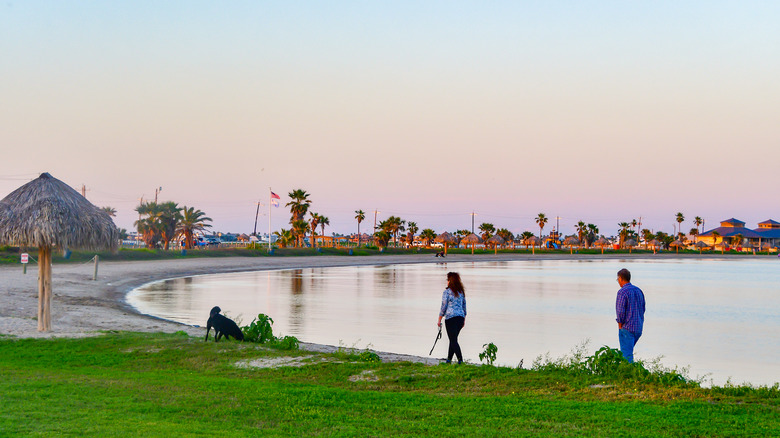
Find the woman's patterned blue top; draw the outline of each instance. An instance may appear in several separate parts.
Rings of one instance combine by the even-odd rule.
[[[466,303],[465,294],[461,293],[456,297],[454,293],[448,288],[443,291],[442,302],[440,312],[440,316],[442,316],[446,319],[459,316],[465,317],[467,313],[466,308]]]

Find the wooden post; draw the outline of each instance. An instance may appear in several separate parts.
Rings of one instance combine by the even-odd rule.
[[[98,273],[99,257],[99,255],[95,255],[94,260],[94,268],[93,281],[96,281]]]
[[[38,281],[39,289],[38,328],[38,331],[49,331],[51,328],[51,299],[52,295],[51,280],[51,247],[39,247],[39,258],[38,262],[39,268],[39,277]]]
[[[45,249],[40,246],[38,256],[38,306],[37,318],[38,324],[38,331],[44,331],[44,312],[45,290],[44,284],[45,270]]]

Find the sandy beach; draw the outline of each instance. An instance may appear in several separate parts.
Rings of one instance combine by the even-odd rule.
[[[79,337],[99,335],[103,331],[174,332],[183,330],[193,336],[205,336],[205,328],[186,325],[140,314],[125,302],[125,295],[133,289],[149,282],[170,278],[205,274],[299,268],[420,263],[443,263],[442,259],[438,259],[429,254],[413,255],[364,256],[360,257],[329,256],[262,258],[203,258],[179,260],[100,262],[97,280],[93,281],[93,264],[54,264],[53,270],[52,331],[43,333],[37,331],[37,267],[32,263],[24,275],[21,265],[0,266],[0,334],[26,338],[65,337]],[[633,255],[623,254],[585,255],[548,254],[448,255],[444,263],[467,262],[530,260],[581,259],[700,258],[700,255],[650,254]],[[303,344],[304,349],[328,352],[336,347],[311,344]],[[387,354],[385,359],[427,361],[432,360]],[[703,257],[722,258],[715,254]],[[204,325],[208,315],[204,315]]]

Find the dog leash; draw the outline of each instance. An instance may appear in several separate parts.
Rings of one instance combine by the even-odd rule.
[[[429,356],[431,355],[433,351],[438,340],[441,339],[442,335],[442,329],[440,324],[438,328],[438,333],[435,340],[432,348],[430,352],[429,351]]]

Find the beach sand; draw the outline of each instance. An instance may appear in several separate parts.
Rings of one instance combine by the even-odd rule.
[[[97,281],[92,280],[94,269],[93,263],[53,264],[52,281],[53,294],[52,305],[52,331],[44,333],[38,332],[36,319],[38,302],[37,266],[30,264],[25,275],[21,265],[0,266],[0,334],[24,338],[75,337],[96,336],[105,331],[164,332],[184,331],[193,336],[205,337],[205,328],[186,325],[140,314],[125,302],[126,293],[148,282],[170,278],[206,274],[280,269],[418,263],[441,263],[528,260],[580,259],[675,258],[693,257],[672,254],[644,255],[611,254],[598,255],[545,254],[449,255],[443,260],[430,254],[410,255],[363,256],[257,257],[202,258],[149,261],[100,262]],[[380,353],[383,360],[408,360],[427,363],[437,363],[436,359],[385,353]],[[305,343],[302,339],[302,349],[329,353],[338,347]],[[207,318],[204,314],[204,326]]]

